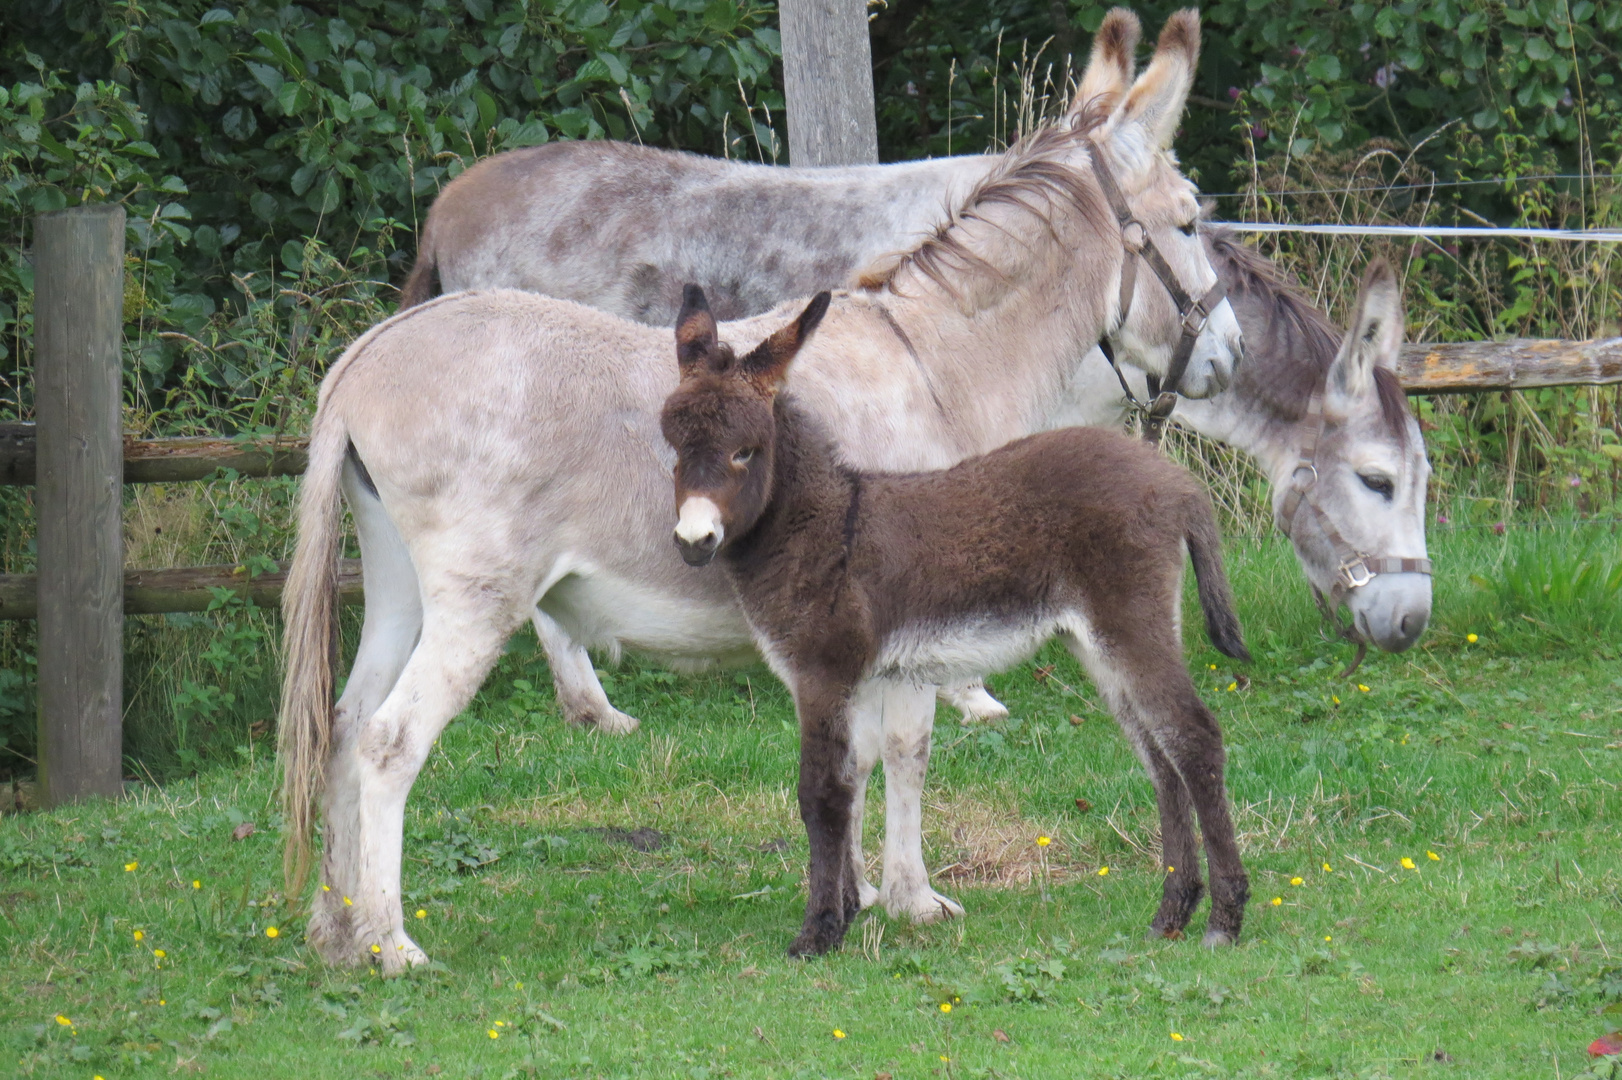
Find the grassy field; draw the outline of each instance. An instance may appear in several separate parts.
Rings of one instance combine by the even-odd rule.
[[[407,811],[407,880],[414,933],[437,963],[400,980],[323,968],[302,944],[302,921],[281,902],[270,740],[245,741],[237,763],[106,804],[0,819],[0,1072],[35,1077],[234,1076],[659,1077],[1575,1077],[1588,1067],[1585,1044],[1621,1022],[1598,1011],[1622,999],[1622,682],[1615,597],[1571,580],[1562,551],[1618,560],[1615,532],[1593,529],[1515,544],[1466,530],[1436,538],[1439,607],[1426,641],[1408,656],[1372,656],[1353,682],[1332,679],[1350,649],[1324,641],[1288,551],[1276,543],[1235,547],[1230,564],[1257,663],[1241,671],[1192,638],[1190,659],[1228,734],[1232,791],[1254,892],[1243,944],[1222,952],[1142,938],[1159,891],[1151,788],[1074,663],[1056,647],[992,684],[1016,717],[998,728],[964,728],[941,716],[926,811],[926,854],[941,889],[966,903],[967,921],[921,929],[864,914],[838,956],[793,963],[783,953],[800,919],[805,845],[792,798],[796,741],[788,696],[763,669],[685,677],[631,662],[609,673],[610,696],[644,722],[628,739],[565,728],[532,638],[518,639],[473,708],[444,734]]]

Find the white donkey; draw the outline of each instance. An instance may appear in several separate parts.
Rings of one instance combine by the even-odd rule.
[[[407,310],[365,334],[332,368],[322,385],[299,509],[299,540],[285,599],[287,660],[280,724],[291,894],[301,889],[317,795],[324,809],[324,851],[309,936],[335,962],[378,960],[387,971],[425,958],[405,932],[399,898],[404,801],[439,732],[470,700],[512,632],[527,618],[547,637],[689,661],[751,654],[752,638],[722,575],[685,567],[670,539],[670,452],[658,430],[659,408],[678,380],[668,332],[530,292],[459,293]],[[1091,106],[1031,138],[970,192],[946,226],[835,300],[791,379],[795,391],[857,468],[916,470],[942,467],[1044,427],[1087,348],[1105,333],[1142,368],[1160,372],[1187,346],[1186,394],[1205,396],[1228,383],[1240,351],[1239,326],[1225,299],[1201,319],[1179,310],[1171,292],[1208,297],[1218,280],[1196,235],[1197,201],[1169,152],[1198,56],[1198,17],[1185,11],[1170,18],[1148,70],[1128,88],[1119,55],[1105,56],[1086,76]],[[899,795],[888,800],[883,891],[875,897],[893,914],[926,917],[962,910],[930,888],[923,865],[916,793],[922,789],[934,712],[934,687],[898,688],[853,714],[862,776],[874,767],[881,735]],[[351,506],[366,567],[366,619],[354,668],[335,711],[332,702],[341,493]],[[744,352],[783,322],[780,314],[724,325],[720,336]],[[1120,285],[1130,262],[1157,251],[1161,270],[1144,270],[1124,312]]]
[[[686,282],[700,284],[719,318],[753,317],[784,301],[849,284],[870,264],[936,230],[948,208],[1005,163],[1002,155],[975,155],[875,166],[821,169],[768,167],[612,142],[569,142],[499,154],[462,173],[435,201],[422,232],[417,261],[403,291],[406,307],[445,291],[508,286],[570,299],[652,325],[672,326]],[[1337,423],[1316,451],[1318,509],[1290,532],[1302,569],[1317,595],[1345,600],[1355,637],[1395,653],[1412,646],[1429,620],[1430,576],[1414,570],[1381,573],[1352,588],[1343,566],[1349,553],[1424,557],[1425,448],[1416,428],[1372,382],[1366,386],[1376,422]],[[1230,289],[1250,284],[1248,301],[1235,301],[1250,358],[1228,391],[1179,408],[1174,419],[1252,455],[1272,482],[1279,509],[1288,495],[1306,434],[1305,406],[1337,349],[1339,333],[1255,257],[1225,238],[1207,241],[1213,263]],[[549,626],[539,628],[565,718],[618,733],[634,730],[638,722],[610,704],[580,640]],[[1092,351],[1065,387],[1067,403],[1043,424],[1119,425],[1126,409],[1119,382],[1100,352]],[[1115,77],[1130,82],[1140,25],[1130,12],[1115,8],[1101,26],[1077,101],[1083,103]],[[942,698],[972,716],[995,719],[1007,711],[979,686],[941,688]],[[1142,398],[1145,377],[1128,372]],[[760,225],[740,234],[740,219]]]

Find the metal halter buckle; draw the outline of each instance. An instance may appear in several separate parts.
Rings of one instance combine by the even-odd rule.
[[[1338,571],[1339,575],[1349,588],[1354,589],[1367,585],[1376,575],[1366,564],[1361,555],[1354,559],[1342,564]]]
[[[1198,301],[1190,310],[1183,315],[1182,321],[1185,334],[1197,336],[1203,332],[1208,321],[1210,315]]]

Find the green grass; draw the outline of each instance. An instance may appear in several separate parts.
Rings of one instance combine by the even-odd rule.
[[[1585,1044],[1621,1022],[1596,1011],[1622,998],[1621,665],[1594,612],[1526,609],[1496,587],[1515,541],[1463,531],[1436,537],[1438,613],[1422,646],[1404,657],[1371,656],[1354,684],[1331,680],[1350,649],[1324,640],[1288,552],[1276,543],[1235,549],[1231,567],[1257,664],[1240,671],[1198,641],[1189,657],[1228,734],[1232,793],[1254,892],[1243,944],[1226,952],[1142,939],[1157,898],[1156,818],[1150,786],[1074,663],[1057,648],[992,684],[1017,719],[992,730],[940,718],[926,805],[926,858],[970,914],[962,923],[920,929],[864,914],[839,955],[801,963],[782,954],[800,918],[805,845],[792,802],[796,742],[788,696],[763,669],[685,677],[630,663],[610,673],[612,697],[644,721],[637,735],[620,739],[563,727],[532,640],[519,638],[469,714],[445,732],[408,809],[407,880],[414,932],[438,965],[399,980],[323,968],[301,943],[301,922],[282,905],[269,741],[246,742],[240,761],[124,800],[0,820],[0,1072],[39,1077],[279,1076],[1104,1077],[1574,1077],[1586,1067]],[[642,852],[602,829],[656,828],[668,843]]]

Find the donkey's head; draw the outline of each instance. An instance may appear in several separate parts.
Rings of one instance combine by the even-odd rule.
[[[688,565],[705,566],[728,541],[749,532],[772,499],[775,432],[774,403],[792,360],[821,321],[830,303],[830,292],[819,292],[795,321],[777,331],[740,359],[720,340],[702,288],[688,284],[676,327],[677,355],[681,378],[678,388],[665,402],[661,417],[662,434],[678,454],[674,473],[677,519],[674,540]]]
[[[1414,645],[1428,623],[1433,595],[1426,557],[1424,513],[1429,467],[1421,434],[1393,371],[1403,337],[1404,313],[1397,275],[1385,260],[1375,260],[1366,270],[1349,330],[1327,372],[1321,396],[1322,425],[1310,414],[1297,426],[1300,464],[1289,482],[1275,485],[1275,509],[1313,586],[1325,597],[1344,597],[1359,635],[1385,651],[1400,652]]]
[[[1137,17],[1118,7],[1108,13],[1099,31],[1072,110],[1071,122],[1080,129],[1093,125],[1086,137],[1107,195],[1113,182],[1121,197],[1112,200],[1128,252],[1123,275],[1127,278],[1110,324],[1115,327],[1109,337],[1123,358],[1146,371],[1163,374],[1172,368],[1185,328],[1196,334],[1182,379],[1166,387],[1193,398],[1206,397],[1226,387],[1242,355],[1240,327],[1227,299],[1212,297],[1208,308],[1174,301],[1168,274],[1190,301],[1202,301],[1219,280],[1196,233],[1199,210],[1194,186],[1182,176],[1171,146],[1191,87],[1199,55],[1200,21],[1195,9],[1180,10],[1167,20],[1149,66],[1133,81],[1133,55],[1140,33]],[[1155,251],[1165,264],[1156,266]]]

